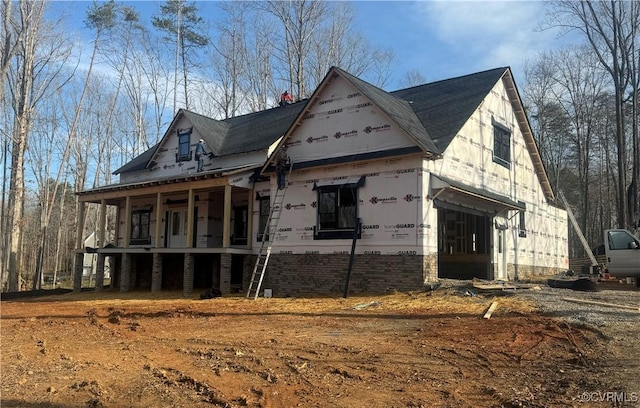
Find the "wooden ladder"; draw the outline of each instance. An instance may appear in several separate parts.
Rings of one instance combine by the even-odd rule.
[[[276,236],[278,223],[282,213],[282,206],[288,184],[289,176],[293,167],[292,162],[290,164],[284,188],[276,190],[275,196],[271,205],[266,227],[263,236],[258,256],[254,266],[246,297],[247,298],[253,297],[254,300],[258,298],[259,294],[272,250],[272,246]]]

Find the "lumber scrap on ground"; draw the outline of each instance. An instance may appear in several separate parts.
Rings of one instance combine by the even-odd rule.
[[[486,313],[485,313],[483,317],[486,319],[489,319],[497,307],[498,304],[497,301],[494,301],[490,306]]]
[[[601,306],[606,307],[619,308],[637,311],[640,312],[640,307],[631,305],[622,305],[604,302],[595,301],[589,300],[585,300],[573,298],[562,298],[562,300],[575,303],[580,303]]]

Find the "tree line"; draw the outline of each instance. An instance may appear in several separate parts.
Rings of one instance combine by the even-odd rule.
[[[78,41],[65,14],[53,12],[46,1],[3,0],[0,51],[0,112],[3,174],[0,226],[0,268],[4,290],[16,290],[29,280],[36,287],[43,272],[71,274],[78,206],[74,192],[111,183],[114,170],[157,143],[179,107],[221,119],[276,106],[281,91],[288,90],[297,100],[308,97],[332,65],[338,66],[382,88],[388,85],[393,68],[394,52],[369,43],[354,27],[355,11],[348,2],[328,2],[315,0],[205,3],[216,20],[208,20],[197,2],[167,0],[145,21],[133,5],[111,1],[91,4],[84,13],[83,27],[91,36],[91,42]],[[552,2],[547,24],[581,31],[585,46],[547,52],[529,63],[522,94],[553,188],[564,190],[590,242],[599,242],[602,229],[613,226],[630,227],[638,220],[638,145],[637,116],[639,10],[635,2]],[[425,81],[418,69],[407,72],[400,84],[409,87]],[[95,230],[98,214],[86,212],[86,232]],[[581,250],[572,240],[572,255]],[[107,214],[112,223],[116,215]]]

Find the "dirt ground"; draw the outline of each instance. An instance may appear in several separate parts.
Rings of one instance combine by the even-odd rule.
[[[241,297],[226,297],[207,300],[185,299],[178,293],[120,293],[113,291],[61,295],[1,302],[1,407],[10,407],[496,407],[633,407],[640,392],[640,359],[637,343],[631,349],[615,339],[640,339],[640,325],[626,325],[624,336],[587,326],[577,327],[538,312],[534,304],[517,296],[494,297],[496,293],[472,297],[448,289],[431,292],[397,293],[382,296],[269,299],[248,300]],[[481,318],[495,299],[499,305],[489,320]]]

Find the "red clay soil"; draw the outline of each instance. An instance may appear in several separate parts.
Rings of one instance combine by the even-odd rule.
[[[115,292],[99,294],[86,293],[1,302],[1,327],[2,407],[408,407],[575,407],[632,406],[618,403],[585,401],[584,392],[627,390],[616,383],[614,363],[607,359],[607,337],[596,330],[567,324],[515,306],[497,309],[489,320],[481,318],[492,299],[476,300],[451,296],[443,306],[433,307],[436,296],[397,294],[378,297],[306,299],[262,299],[224,298],[205,300],[170,298],[137,301],[132,293],[125,299]]]

